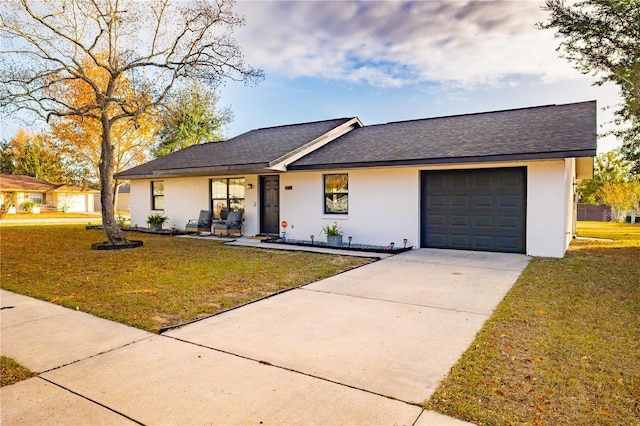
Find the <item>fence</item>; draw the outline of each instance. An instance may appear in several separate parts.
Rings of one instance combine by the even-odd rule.
[[[607,222],[612,221],[612,209],[610,205],[599,205],[581,204],[579,203],[577,207],[577,221],[600,221]]]

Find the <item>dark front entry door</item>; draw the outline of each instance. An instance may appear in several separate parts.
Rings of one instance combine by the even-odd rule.
[[[423,171],[421,177],[422,195],[421,246],[425,247],[523,253],[526,248],[526,168],[502,168],[494,169]]]
[[[260,196],[261,209],[260,224],[260,232],[263,234],[279,234],[279,176],[260,176],[260,183],[261,191]]]

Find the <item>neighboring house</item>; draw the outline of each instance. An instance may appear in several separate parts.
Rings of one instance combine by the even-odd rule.
[[[22,211],[21,207],[25,201],[31,201],[45,209],[69,212],[94,212],[94,194],[99,191],[80,187],[54,183],[28,176],[1,174],[0,179],[0,205],[4,205],[8,208],[11,203],[16,210],[9,210],[9,214]]]
[[[562,257],[574,235],[576,217],[575,194],[576,180],[593,177],[593,158],[596,154],[596,102],[564,104],[363,126],[358,118],[346,118],[253,130],[223,142],[196,145],[119,173],[116,178],[130,180],[132,224],[145,224],[148,213],[161,212],[170,218],[170,226],[183,228],[189,219],[197,218],[200,209],[212,209],[216,218],[230,210],[239,209],[245,212],[243,234],[280,234],[285,231],[288,238],[306,240],[313,234],[319,242],[322,226],[336,222],[355,243],[386,245],[393,241],[399,247],[405,238],[409,246],[524,253],[534,256]]]
[[[128,212],[130,208],[130,183],[126,183],[119,186],[117,192],[116,211],[121,212]]]
[[[130,187],[129,183],[125,183],[118,186],[117,196],[115,209],[117,213],[121,213],[128,212],[130,205]],[[94,205],[96,211],[100,211],[102,206],[100,197],[100,193],[94,194]]]

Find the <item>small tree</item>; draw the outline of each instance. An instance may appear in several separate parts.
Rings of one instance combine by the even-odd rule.
[[[168,99],[167,106],[162,115],[162,126],[159,131],[159,142],[154,151],[154,157],[160,157],[195,144],[223,140],[223,128],[232,121],[232,114],[229,108],[217,108],[219,98],[215,91],[202,86],[199,82],[194,81],[190,86],[183,88]]]
[[[620,182],[616,183],[612,182],[604,182],[602,186],[596,191],[596,197],[604,204],[609,204],[612,208],[614,217],[621,219],[621,214],[627,210],[637,210],[640,202],[640,182],[635,181],[631,182]]]
[[[5,141],[0,142],[0,174],[14,174],[15,168],[15,154],[10,142],[5,140]]]
[[[57,183],[69,183],[71,180],[64,166],[62,157],[59,152],[55,150],[51,144],[50,139],[47,134],[29,132],[19,129],[16,135],[9,143],[12,151],[13,161],[13,169],[12,174],[29,176]]]
[[[101,141],[101,123],[95,120],[88,120],[81,116],[67,116],[52,119],[51,128],[51,139],[56,148],[64,157],[69,166],[70,170],[84,181],[97,181],[100,175]],[[128,117],[113,123],[111,133],[113,144],[113,172],[117,173],[140,164],[149,159],[149,152],[154,142],[159,120],[148,112],[134,118]],[[74,80],[60,86],[61,90],[54,95],[69,105],[83,105],[89,101],[87,97],[93,96],[90,89],[83,80]],[[85,60],[83,67],[88,75],[94,80],[106,84],[108,76],[104,69],[98,68],[91,61]],[[123,75],[120,87],[124,97],[134,97],[132,84]],[[120,184],[115,180],[112,185],[114,194],[113,203],[117,205],[117,188]]]
[[[126,244],[124,233],[116,222],[113,199],[114,152],[113,129],[124,120],[135,127],[145,115],[159,108],[178,80],[198,80],[212,85],[226,78],[251,82],[262,79],[262,72],[245,65],[239,47],[229,34],[244,22],[232,12],[233,1],[224,0],[203,0],[181,1],[159,0],[140,1],[126,0],[57,0],[47,1],[5,0],[0,18],[0,35],[5,45],[0,57],[0,106],[7,114],[19,110],[34,112],[48,121],[55,117],[73,117],[94,122],[100,134],[100,151],[99,168],[103,226],[107,239],[114,245]],[[77,103],[71,103],[60,95],[71,85],[84,92]],[[100,71],[92,74],[86,64]]]
[[[621,211],[632,209],[636,210],[640,201],[640,180],[635,176],[630,173],[631,167],[631,163],[625,160],[619,151],[615,150],[599,154],[596,158],[594,172],[594,178],[580,183],[578,190],[581,202],[592,204],[606,204],[611,205],[615,216],[619,216]]]

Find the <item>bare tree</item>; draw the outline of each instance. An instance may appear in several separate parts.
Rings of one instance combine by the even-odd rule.
[[[127,120],[132,123],[160,106],[176,82],[182,79],[195,79],[212,85],[226,79],[257,83],[263,76],[262,71],[254,69],[244,63],[240,49],[231,36],[234,29],[244,22],[232,12],[233,0],[193,0],[187,1],[151,0],[146,1],[124,0],[5,0],[0,18],[0,36],[3,40],[0,55],[0,108],[8,115],[19,110],[32,112],[47,120],[57,117],[77,117],[98,122],[101,135],[100,177],[103,225],[109,243],[119,245],[127,242],[115,219],[113,200],[113,151],[112,128],[116,122]],[[84,96],[64,96],[69,87],[82,91]],[[90,73],[87,64],[100,71]]]

